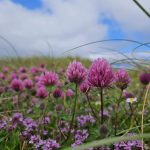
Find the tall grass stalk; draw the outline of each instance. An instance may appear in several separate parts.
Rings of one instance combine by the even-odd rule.
[[[98,140],[84,144],[80,146],[73,148],[66,148],[62,150],[84,150],[89,148],[101,146],[105,145],[109,145],[117,142],[124,141],[134,140],[138,139],[138,140],[142,139],[146,139],[150,138],[150,133],[147,133],[143,134],[139,134],[131,136],[125,136],[115,137],[111,137],[106,139]]]
[[[142,136],[144,132],[144,124],[143,126],[144,122],[144,117],[145,107],[147,100],[148,94],[150,87],[150,82],[147,86],[147,88],[144,99],[143,103],[142,112],[141,126],[141,132]],[[144,150],[144,146],[142,146],[142,150]],[[142,139],[142,144],[143,142],[143,137]]]

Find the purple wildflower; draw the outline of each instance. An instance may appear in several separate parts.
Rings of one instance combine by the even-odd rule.
[[[10,124],[8,127],[8,132],[12,132],[15,128],[16,130],[17,124],[13,123],[15,124]]]
[[[0,120],[0,130],[5,129],[5,128],[7,124],[7,122],[3,120]]]
[[[122,142],[124,141],[114,144],[115,148],[115,150],[126,149],[124,150],[129,150],[136,149],[141,150],[141,149],[143,145],[142,146],[142,141],[138,140],[129,140],[131,141]],[[131,136],[135,134],[130,133],[127,135]]]
[[[86,116],[82,115],[80,116],[78,116],[77,119],[79,126],[83,127],[84,126],[90,123],[92,124],[95,123],[95,118],[94,120],[93,116],[89,115],[84,115]]]
[[[48,133],[48,131],[47,130],[43,130],[42,133],[43,135],[47,135]]]
[[[56,142],[57,141],[50,139],[46,139],[48,140],[44,140],[42,148],[44,150],[55,150],[59,148],[60,148],[60,144]]]
[[[87,130],[79,130],[75,131],[75,137],[74,135],[75,142],[70,146],[75,147],[82,144],[88,137],[89,135]]]
[[[31,73],[34,74],[38,73],[39,71],[40,70],[36,67],[32,67],[30,70]]]
[[[85,80],[87,73],[86,69],[80,62],[74,61],[71,63],[70,63],[67,69],[66,73],[67,77],[70,82],[75,82],[73,83],[79,84]]]
[[[34,79],[35,82],[40,82],[41,76],[35,76]]]
[[[18,71],[21,73],[23,73],[27,72],[27,69],[24,67],[20,67]]]
[[[66,92],[66,96],[68,97],[72,97],[74,94],[73,90],[72,89],[68,89]]]
[[[98,59],[93,62],[89,70],[88,75],[88,81],[91,86],[96,87],[100,87],[102,88],[107,87],[111,85],[114,79],[114,75],[112,69],[112,68],[108,62],[106,61],[108,60],[98,58]]]
[[[33,83],[32,80],[28,79],[26,79],[23,81],[25,88],[30,89],[33,87]]]
[[[48,96],[48,92],[45,87],[41,87],[37,89],[36,96],[40,98],[46,98]]]
[[[59,122],[59,127],[62,133],[68,133],[69,129],[69,123],[62,120]]]
[[[33,144],[33,145],[36,150],[40,150],[44,143],[44,142],[39,135],[32,135],[29,140],[29,143],[32,144]]]
[[[41,81],[40,79],[41,84],[45,85],[46,86],[52,86],[57,84],[58,82],[58,75],[54,72],[45,72],[41,77]]]
[[[40,64],[41,69],[42,68],[45,68],[45,64]]]
[[[13,73],[10,75],[12,80],[16,78],[17,80],[19,78],[17,74],[18,73],[13,72],[15,73]]]
[[[122,90],[126,89],[128,85],[130,82],[130,78],[126,70],[122,69],[118,70],[115,74],[115,82],[116,86]]]
[[[27,132],[28,130],[29,132],[37,129],[37,124],[34,120],[30,118],[27,118],[23,120],[23,124],[26,128]]]
[[[150,73],[142,73],[140,76],[140,82],[145,85],[148,85],[150,82]]]
[[[23,80],[28,79],[28,75],[24,73],[20,75],[20,79]]]
[[[87,81],[83,81],[85,82],[81,83],[80,87],[79,87],[81,92],[86,93],[88,92],[90,87]]]
[[[60,88],[56,88],[53,92],[54,99],[55,98],[60,98],[61,97],[63,92],[62,91]]]
[[[28,139],[32,136],[31,135],[30,131],[24,130],[25,131],[21,132],[20,136],[23,138]]]
[[[134,98],[135,96],[133,93],[125,91],[123,94],[123,96],[126,98],[124,99],[130,98]]]
[[[39,142],[40,138],[40,136],[38,135],[32,135],[30,138],[29,143],[31,144],[35,144]]]
[[[13,79],[11,83],[11,88],[16,91],[22,91],[24,88],[23,82],[19,79]]]
[[[47,116],[43,118],[42,124],[46,124],[45,125],[50,123],[50,118]]]
[[[23,121],[23,117],[22,113],[15,113],[12,118],[12,122],[15,123],[21,123]]]

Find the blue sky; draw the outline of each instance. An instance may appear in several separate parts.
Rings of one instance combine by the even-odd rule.
[[[41,7],[42,5],[42,4],[41,0],[11,0],[14,2],[18,4],[20,4],[25,7],[29,9],[36,9]]]
[[[130,0],[123,1],[117,0],[109,1],[111,0],[42,0],[0,0],[0,21],[0,34],[11,42],[15,46],[18,51],[19,55],[35,55],[42,54],[47,55],[53,48],[53,53],[57,56],[61,56],[64,51],[85,43],[101,40],[108,39],[130,39],[137,40],[143,42],[148,42],[150,37],[150,30],[149,32],[150,21],[148,17]],[[138,44],[131,44],[123,42],[107,42],[103,43],[97,44],[82,48],[72,53],[78,55],[92,57],[100,56],[103,57],[113,57],[115,55],[99,47],[106,47],[114,49],[117,49],[126,53],[128,53]],[[146,0],[139,0],[146,9],[150,11],[150,3]],[[0,40],[0,48],[8,49],[8,52],[10,48],[4,41]],[[118,56],[119,59],[122,56]],[[51,10],[51,13],[48,11]]]

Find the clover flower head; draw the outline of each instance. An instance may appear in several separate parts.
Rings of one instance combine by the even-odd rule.
[[[108,60],[98,58],[98,59],[95,60],[90,67],[89,71],[88,72],[88,78],[87,76],[88,80],[87,78],[88,81],[90,86],[103,88],[108,87],[111,85],[114,79],[114,76],[113,71],[111,65],[106,61]]]
[[[142,73],[140,76],[140,82],[145,85],[148,85],[150,82],[150,73]]]
[[[46,98],[48,96],[48,92],[45,87],[42,86],[38,88],[36,94],[37,97],[42,98]]]
[[[118,70],[115,74],[115,82],[116,86],[122,90],[126,89],[128,85],[129,84],[131,79],[130,78],[126,70],[122,69]]]
[[[22,80],[18,79],[13,79],[11,83],[11,88],[16,91],[21,91],[25,88],[24,87]]]
[[[66,96],[68,97],[72,97],[74,94],[73,90],[72,89],[68,89],[66,92]]]
[[[79,85],[81,86],[79,87],[81,92],[86,93],[89,91],[90,87],[87,81],[85,81]]]
[[[58,75],[54,72],[47,72],[49,71],[45,72],[41,77],[41,81],[40,79],[41,84],[45,85],[46,86],[52,86],[57,84],[58,82]]]
[[[80,62],[74,61],[71,63],[70,63],[67,69],[66,73],[67,77],[70,82],[75,82],[73,83],[79,84],[85,80],[87,74],[87,70],[86,69]]]
[[[25,88],[30,89],[33,87],[33,83],[31,79],[26,79],[23,81]]]

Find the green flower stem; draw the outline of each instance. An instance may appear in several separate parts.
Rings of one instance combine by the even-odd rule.
[[[101,113],[101,125],[102,125],[104,121],[103,110],[104,112],[104,108],[103,104],[104,106],[103,101],[103,88],[100,88],[100,96],[101,108],[100,107]]]
[[[130,116],[132,119],[132,115],[135,121],[137,126],[139,125],[138,121],[136,117],[132,106],[130,102],[129,105],[131,113],[131,116]]]
[[[60,133],[62,136],[65,141],[66,139],[66,135],[62,132],[60,127],[59,126],[60,118],[58,112],[56,110],[56,115],[58,119],[56,120],[56,124]]]
[[[48,98],[46,106],[44,104],[44,110],[42,111],[42,115],[40,119],[39,126],[40,128],[40,126],[42,122],[45,117],[48,106],[48,103],[50,99],[50,93],[49,91]],[[43,125],[40,131],[40,129],[39,129],[39,133],[41,133],[43,128],[45,127]]]
[[[123,90],[121,90],[120,95],[117,101],[117,103],[115,115],[115,122],[114,135],[116,136],[117,135],[118,123],[118,110],[120,106],[120,100],[122,96],[123,92]]]
[[[86,97],[90,108],[93,114],[93,115],[98,122],[100,122],[92,106],[90,102],[90,100],[88,94],[89,93],[86,93]]]
[[[67,142],[70,137],[72,126],[73,128],[74,119],[76,110],[77,98],[77,91],[78,85],[76,83],[75,88],[75,98],[73,112],[72,117],[69,130],[67,137],[68,138],[64,141]],[[63,143],[64,143],[64,142],[63,141]]]

